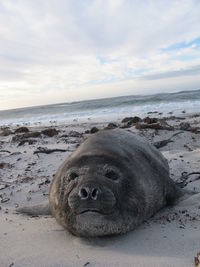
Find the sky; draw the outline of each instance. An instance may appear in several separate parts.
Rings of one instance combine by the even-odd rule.
[[[200,0],[194,0],[100,0],[0,0],[0,110],[6,109],[45,104],[58,103],[108,97],[139,94],[151,94],[159,92],[172,92],[186,90],[200,89]]]

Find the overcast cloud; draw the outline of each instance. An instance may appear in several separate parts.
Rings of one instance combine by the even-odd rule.
[[[17,107],[104,97],[133,94],[143,94],[159,92],[196,89],[200,89],[200,1],[196,0],[163,1],[137,0],[47,0],[0,0],[0,109],[13,108]]]

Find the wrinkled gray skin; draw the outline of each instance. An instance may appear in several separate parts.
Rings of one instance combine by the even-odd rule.
[[[51,186],[49,202],[52,215],[56,218],[57,222],[76,236],[90,237],[110,235],[122,234],[134,229],[145,220],[150,217],[167,204],[172,204],[182,194],[180,190],[169,177],[169,169],[167,161],[158,150],[132,133],[120,129],[101,131],[89,137],[62,165],[58,170]]]

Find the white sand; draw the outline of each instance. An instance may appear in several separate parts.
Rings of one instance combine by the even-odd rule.
[[[0,162],[10,163],[13,167],[0,169],[0,203],[0,229],[0,267],[16,266],[20,267],[27,266],[41,267],[69,266],[144,266],[148,267],[165,266],[187,267],[194,266],[194,258],[200,250],[200,192],[183,201],[174,207],[164,209],[135,230],[123,236],[89,239],[89,240],[78,238],[73,236],[56,223],[55,219],[48,217],[42,217],[32,218],[15,214],[15,208],[19,205],[38,203],[48,198],[49,182],[60,164],[77,146],[72,141],[81,142],[82,138],[60,138],[60,136],[69,132],[72,127],[59,126],[60,132],[58,136],[50,138],[46,137],[38,138],[37,144],[31,145],[16,146],[19,142],[11,142],[13,135],[5,137],[0,136],[0,151],[8,150],[12,153],[0,152]],[[160,149],[164,155],[169,160],[171,176],[174,180],[178,179],[182,172],[200,172],[200,135],[184,131],[183,133],[175,137],[173,142]],[[168,138],[174,132],[160,131],[156,135],[154,130],[140,131],[130,128],[151,141],[156,141]],[[66,148],[71,151],[36,155],[32,153],[40,146],[51,148]],[[198,175],[191,175],[188,179],[187,189],[200,191],[200,180]],[[82,133],[91,127],[86,124],[73,127]],[[200,118],[199,117],[189,121],[198,126]],[[9,182],[9,187],[4,189],[4,185]]]

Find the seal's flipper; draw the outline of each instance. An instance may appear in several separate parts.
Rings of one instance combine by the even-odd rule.
[[[49,204],[49,201],[45,201],[47,202],[44,202],[40,204],[29,206],[24,206],[17,209],[15,210],[19,213],[30,215],[35,215],[33,216],[42,215],[51,215]]]

